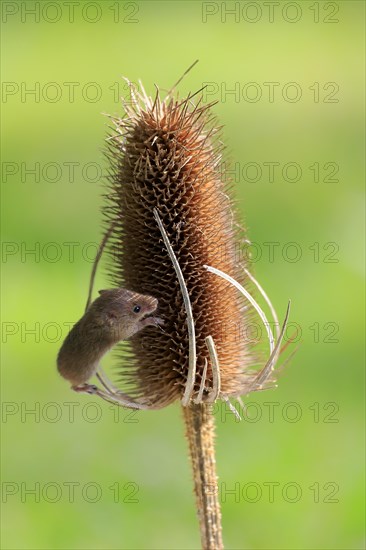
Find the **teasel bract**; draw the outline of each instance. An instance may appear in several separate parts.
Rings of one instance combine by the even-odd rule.
[[[203,548],[216,550],[223,547],[221,532],[221,520],[214,451],[214,420],[211,403],[218,399],[228,400],[261,388],[271,380],[274,362],[278,358],[280,337],[278,330],[276,346],[270,327],[266,327],[270,340],[270,359],[259,373],[254,371],[255,355],[243,333],[254,315],[263,312],[250,297],[254,286],[258,287],[272,310],[266,295],[248,272],[247,265],[238,253],[245,238],[244,229],[240,226],[229,182],[222,169],[224,148],[220,140],[221,131],[212,112],[213,103],[204,104],[201,91],[179,100],[171,91],[163,99],[158,89],[154,98],[148,97],[141,84],[138,90],[132,84],[130,101],[124,101],[125,117],[112,117],[112,130],[107,140],[107,154],[109,166],[109,182],[103,210],[106,227],[114,227],[107,247],[109,254],[109,274],[114,285],[157,297],[159,305],[158,315],[165,320],[163,328],[147,328],[134,336],[124,347],[124,355],[119,372],[126,393],[137,402],[152,408],[161,408],[178,400],[182,402],[192,464]],[[171,254],[182,272],[180,282]],[[186,293],[185,300],[182,286],[183,279]],[[190,313],[186,308],[189,299]]]

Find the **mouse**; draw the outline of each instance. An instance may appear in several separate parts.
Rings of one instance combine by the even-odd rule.
[[[152,296],[140,294],[123,288],[99,290],[100,296],[91,303],[83,316],[73,327],[65,339],[59,351],[57,358],[57,368],[61,376],[71,383],[71,388],[75,391],[95,393],[96,387],[88,383],[89,379],[96,374],[101,358],[115,345],[121,341],[126,340],[147,326],[158,326],[164,324],[163,319],[151,315],[157,310],[158,300]]]

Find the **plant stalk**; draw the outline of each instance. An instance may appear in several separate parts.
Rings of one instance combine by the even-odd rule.
[[[201,542],[203,550],[222,550],[223,548],[220,504],[219,500],[218,481],[216,472],[215,449],[215,423],[212,411],[212,405],[201,403],[182,408],[186,427],[186,436],[188,440],[193,472],[197,511],[201,536]]]

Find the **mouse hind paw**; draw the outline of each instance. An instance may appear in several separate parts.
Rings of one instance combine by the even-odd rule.
[[[97,386],[92,384],[85,383],[83,384],[75,385],[71,387],[72,390],[77,392],[82,393],[96,394],[98,391],[98,390]]]

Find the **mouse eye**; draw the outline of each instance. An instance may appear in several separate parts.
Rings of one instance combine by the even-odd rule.
[[[134,305],[133,312],[135,313],[139,313],[141,309],[141,307],[137,305],[135,307]]]

